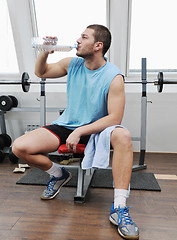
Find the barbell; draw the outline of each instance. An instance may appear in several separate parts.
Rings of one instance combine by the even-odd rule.
[[[21,80],[19,81],[0,81],[0,85],[20,85],[22,86],[22,90],[25,92],[29,92],[30,88],[30,85],[33,84],[57,84],[66,83],[66,81],[60,81],[58,82],[54,81],[50,81],[46,82],[46,79],[42,78],[41,81],[30,81],[30,78],[28,73],[26,72],[25,71],[22,75]]]
[[[153,81],[145,81],[147,80],[143,81],[125,81],[125,84],[155,84],[153,85],[157,86],[157,90],[159,94],[160,93],[163,91],[163,85],[166,84],[177,84],[177,80],[171,79],[164,80],[163,72],[159,72],[157,76],[157,77],[158,78]]]
[[[25,92],[28,92],[31,84],[38,84],[42,83],[49,84],[56,84],[67,83],[63,81],[58,82],[54,81],[47,81],[46,83],[46,79],[41,79],[41,81],[40,82],[36,81],[30,81],[30,78],[28,73],[26,72],[25,71],[22,75],[21,81],[0,81],[0,85],[16,85],[20,84],[22,86],[22,90]],[[157,90],[160,94],[163,90],[163,85],[166,84],[177,84],[177,80],[170,79],[164,80],[163,72],[159,72],[157,76],[157,79],[153,81],[126,81],[123,83],[128,84],[155,84],[153,85],[157,86]]]

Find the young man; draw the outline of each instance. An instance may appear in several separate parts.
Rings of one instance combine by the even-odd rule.
[[[71,174],[57,164],[52,162],[49,158],[41,153],[47,153],[56,151],[61,144],[66,143],[68,149],[75,152],[77,143],[87,143],[91,134],[98,133],[111,126],[120,125],[123,117],[125,101],[124,83],[123,77],[117,67],[107,61],[104,56],[111,44],[111,35],[108,29],[101,25],[89,25],[78,40],[77,54],[77,58],[66,58],[54,64],[47,64],[47,60],[49,52],[41,52],[38,57],[36,64],[35,71],[36,75],[41,78],[56,78],[68,75],[67,79],[67,107],[63,114],[54,122],[49,126],[37,129],[22,136],[15,140],[12,150],[15,155],[26,162],[47,172],[51,175],[51,179],[47,188],[43,193],[41,199],[52,199],[58,194],[62,186],[71,179]],[[128,190],[132,171],[133,157],[131,138],[129,131],[121,127],[116,127],[112,132],[110,138],[113,149],[112,170],[114,182],[114,201],[110,215],[110,221],[114,224],[118,226],[118,231],[123,238],[132,239],[138,239],[139,235],[138,228],[132,220],[126,206],[126,199],[128,196]]]

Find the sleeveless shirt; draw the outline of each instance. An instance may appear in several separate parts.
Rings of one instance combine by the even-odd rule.
[[[112,81],[116,75],[121,74],[120,70],[114,65],[108,62],[107,59],[105,65],[98,69],[94,70],[89,70],[85,65],[85,59],[78,57],[74,57],[71,61],[68,68],[67,87],[67,105],[65,110],[61,116],[55,121],[51,124],[56,124],[73,130],[78,127],[84,125],[89,124],[107,115],[108,115],[107,106],[107,98],[110,85]]]

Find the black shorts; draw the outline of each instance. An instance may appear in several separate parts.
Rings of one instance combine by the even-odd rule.
[[[59,145],[67,143],[66,142],[66,140],[68,137],[73,131],[73,130],[66,128],[62,126],[56,125],[47,125],[42,127],[48,130],[55,135],[59,139],[60,143],[61,144]],[[89,140],[90,136],[91,135],[84,135],[86,136],[81,136],[79,143],[83,144],[87,144]]]

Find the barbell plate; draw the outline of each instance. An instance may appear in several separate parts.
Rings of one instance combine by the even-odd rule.
[[[28,92],[30,88],[30,84],[28,80],[29,80],[29,76],[27,72],[24,72],[22,75],[22,81],[21,79],[22,83],[22,88],[24,92]]]
[[[159,72],[158,75],[158,80],[157,89],[160,94],[163,90],[163,72]]]
[[[12,99],[13,103],[13,107],[17,107],[18,105],[18,101],[16,97],[12,95],[7,95]]]
[[[7,134],[0,134],[0,139],[2,140],[5,147],[10,147],[12,142],[12,141],[11,137]]]
[[[8,111],[13,107],[13,103],[12,99],[8,96],[3,95],[1,96],[0,97],[0,110],[4,111]]]

